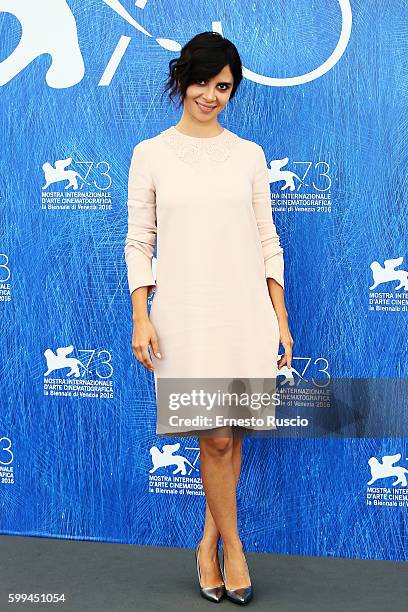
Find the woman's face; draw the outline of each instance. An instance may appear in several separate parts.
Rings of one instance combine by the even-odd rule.
[[[228,64],[215,76],[206,81],[200,81],[190,84],[187,89],[184,101],[184,110],[193,116],[197,120],[201,122],[212,122],[225,107],[230,97],[233,85],[233,76]]]

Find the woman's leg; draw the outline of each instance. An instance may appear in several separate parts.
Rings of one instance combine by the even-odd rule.
[[[203,536],[200,544],[199,559],[202,578],[202,586],[209,586],[219,584],[221,580],[217,558],[217,551],[220,534],[222,535],[228,586],[233,589],[249,584],[249,578],[237,529],[236,490],[240,474],[242,459],[242,437],[238,434],[233,436],[229,434],[224,437],[220,436],[200,438],[200,460],[203,483],[206,494],[206,517]],[[219,519],[214,521],[214,515]]]
[[[220,573],[217,555],[220,533],[211,513],[206,499],[206,508],[204,529],[202,538],[200,542],[200,567],[203,580],[202,579],[203,586],[219,584],[223,578]],[[240,474],[242,458],[242,437],[235,434],[233,438],[232,459],[232,466],[235,482],[235,488],[237,487]]]

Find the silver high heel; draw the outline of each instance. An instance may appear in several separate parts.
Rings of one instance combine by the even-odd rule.
[[[225,566],[225,561],[223,547],[222,549],[222,576],[224,581],[225,587],[225,593],[228,599],[238,604],[245,604],[249,602],[252,598],[253,594],[253,590],[252,583],[248,586],[235,589],[227,589],[226,585]],[[246,559],[244,555],[246,565],[248,569],[248,567]],[[248,571],[249,574],[249,568]]]
[[[200,590],[201,595],[205,598],[213,602],[218,603],[220,602],[225,593],[225,585],[223,584],[213,587],[201,587],[201,575],[198,557],[199,548],[200,544],[198,544],[195,550],[196,564]],[[217,555],[218,557],[218,550]]]

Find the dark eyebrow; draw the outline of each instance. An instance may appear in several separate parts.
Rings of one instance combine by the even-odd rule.
[[[228,81],[221,81],[216,84],[218,85],[222,84],[223,85],[228,85],[232,86],[233,84],[232,82]],[[201,80],[205,81],[209,80],[207,79],[203,77],[204,78],[198,78],[197,81],[201,81]]]

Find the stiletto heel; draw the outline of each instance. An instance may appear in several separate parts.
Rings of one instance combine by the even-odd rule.
[[[201,575],[198,557],[199,548],[200,544],[198,544],[195,550],[196,563],[200,592],[203,597],[213,602],[218,603],[220,602],[225,593],[225,585],[223,584],[213,587],[201,587]],[[218,550],[217,555],[218,557]]]
[[[225,560],[223,548],[222,549],[222,569],[221,571],[225,586],[225,591],[226,597],[235,603],[243,605],[248,603],[252,599],[253,593],[253,588],[251,583],[249,586],[229,590],[226,586],[225,565]],[[249,573],[249,570],[245,555],[244,556],[246,565]]]

